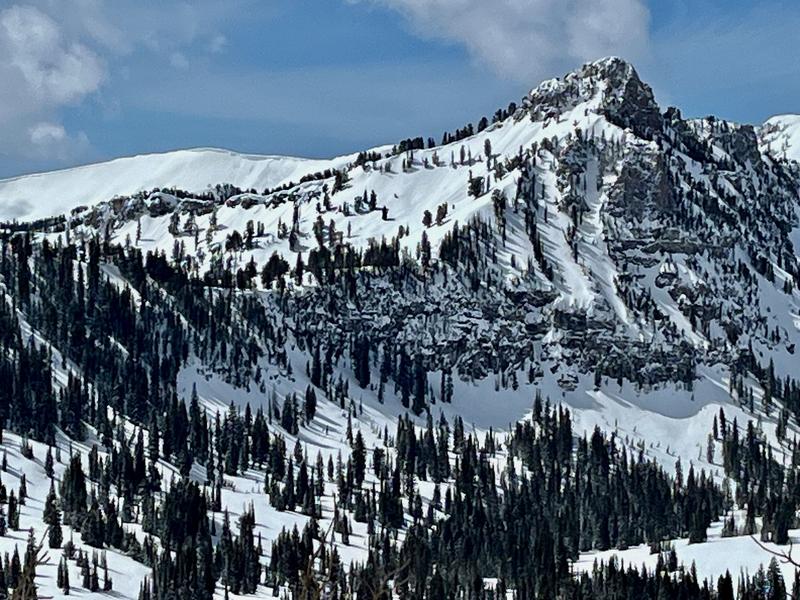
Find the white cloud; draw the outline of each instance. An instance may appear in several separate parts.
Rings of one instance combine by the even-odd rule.
[[[0,1],[0,159],[8,161],[40,160],[73,161],[84,157],[90,145],[85,134],[65,129],[62,117],[65,108],[92,102],[106,115],[109,107],[120,105],[110,84],[124,77],[128,63],[136,55],[154,54],[162,63],[180,71],[190,68],[189,55],[220,52],[227,42],[217,28],[234,12],[241,10],[241,0],[231,0],[221,3],[211,0],[165,0],[155,3],[131,0],[21,0],[10,5]]]
[[[649,34],[649,13],[642,0],[371,0],[395,9],[405,16],[421,34],[458,43],[465,46],[473,57],[485,63],[502,76],[533,85],[542,79],[572,68],[580,63],[609,55],[618,55],[633,61],[647,53]]]
[[[173,52],[170,57],[170,63],[174,68],[179,69],[185,69],[189,67],[189,62],[185,55],[181,52]]]
[[[66,130],[62,125],[50,123],[39,123],[29,129],[30,138],[31,142],[38,146],[42,146],[48,144],[62,142],[67,136]]]
[[[70,136],[60,124],[53,123],[51,117],[61,107],[79,102],[99,88],[106,75],[104,62],[96,53],[76,39],[69,38],[57,22],[36,7],[15,5],[0,11],[0,78],[3,84],[0,88],[0,152],[7,155],[68,157],[70,142],[79,142],[75,148],[85,149],[85,135]]]
[[[84,151],[88,149],[89,143],[87,136],[81,131],[71,136],[61,124],[48,122],[39,122],[28,129],[28,138],[31,144],[28,154],[33,158],[54,158],[60,160],[68,160],[79,155]]]
[[[5,68],[17,70],[28,84],[28,91],[34,95],[35,100],[44,104],[70,102],[98,88],[103,76],[103,66],[97,55],[80,43],[64,40],[57,23],[34,7],[14,6],[0,13],[0,47],[3,51]]]
[[[209,52],[216,54],[224,51],[228,43],[227,37],[221,34],[215,34],[211,39],[209,46]]]

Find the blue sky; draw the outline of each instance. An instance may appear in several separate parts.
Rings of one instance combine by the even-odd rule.
[[[748,2],[740,0],[455,0],[162,0],[0,0],[0,82],[0,156],[0,177],[128,155],[196,146],[219,146],[246,152],[330,156],[415,135],[435,136],[515,101],[544,78],[560,75],[586,61],[613,53],[632,60],[664,106],[676,104],[688,115],[716,114],[725,118],[756,123],[775,113],[800,112],[800,3],[775,0]]]

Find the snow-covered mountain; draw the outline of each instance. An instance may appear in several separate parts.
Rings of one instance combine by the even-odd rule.
[[[177,258],[193,276],[213,281],[228,273],[246,277],[245,287],[265,287],[258,275],[276,251],[293,268],[298,258],[308,263],[324,248],[344,247],[364,253],[392,240],[398,253],[443,265],[474,264],[487,289],[508,288],[536,301],[518,306],[527,322],[562,352],[565,336],[585,357],[587,344],[608,357],[631,345],[645,344],[639,355],[658,353],[666,343],[680,355],[699,352],[712,362],[731,359],[742,340],[773,346],[778,373],[789,374],[800,335],[794,324],[798,259],[793,246],[797,224],[797,171],[774,155],[752,127],[715,120],[685,120],[675,108],[662,113],[649,89],[626,62],[609,58],[537,87],[518,105],[476,130],[465,129],[431,148],[420,139],[327,162],[274,162],[279,172],[259,171],[261,185],[269,178],[277,184],[254,189],[216,188],[201,197],[188,191],[153,190],[72,212],[69,227],[76,232],[102,231],[121,244],[127,239],[144,251],[158,251]],[[674,354],[630,365],[628,378],[680,379]],[[287,282],[304,287],[321,282],[308,268],[303,276]],[[579,342],[573,336],[587,327],[603,335]],[[71,196],[93,195],[93,184],[70,190]],[[752,331],[752,324],[763,321],[770,341]],[[40,200],[43,207],[60,193],[43,191]],[[578,370],[596,369],[591,359]]]
[[[129,157],[47,173],[41,173],[0,180],[0,219],[34,220],[69,212],[79,206],[92,206],[120,195],[130,195],[155,188],[178,188],[201,194],[218,183],[228,183],[244,189],[260,189],[276,187],[290,181],[296,181],[305,175],[331,167],[342,167],[354,157],[344,157],[327,161],[278,156],[247,155],[221,149],[199,148],[163,153]]]
[[[36,501],[48,495],[43,466],[24,457],[25,433],[35,438],[34,456],[47,452],[41,441],[63,450],[55,471],[62,480],[69,448],[95,467],[89,489],[126,507],[123,529],[141,544],[146,537],[163,549],[172,541],[144,497],[152,478],[171,491],[170,480],[206,483],[211,527],[255,507],[265,573],[255,593],[297,593],[284,561],[296,549],[282,529],[309,525],[305,558],[328,525],[342,563],[393,555],[378,573],[397,584],[405,553],[432,552],[450,590],[476,578],[492,589],[512,581],[523,598],[530,580],[491,552],[494,537],[471,555],[460,518],[486,523],[505,510],[539,510],[539,491],[515,506],[496,505],[545,475],[548,489],[581,500],[543,508],[537,522],[574,523],[575,529],[521,536],[566,572],[591,572],[594,558],[616,556],[655,568],[659,543],[674,539],[679,560],[697,560],[699,576],[713,578],[769,561],[746,533],[760,530],[767,543],[798,539],[796,495],[800,385],[795,374],[800,335],[800,176],[798,118],[776,117],[759,129],[713,118],[686,120],[676,108],[662,109],[630,63],[611,57],[535,87],[521,101],[435,141],[413,138],[328,161],[244,156],[209,149],[145,156],[0,182],[0,206],[7,219],[1,275],[8,365],[0,370],[22,387],[22,364],[50,364],[53,394],[58,421],[20,419],[17,401],[50,408],[34,376],[29,391],[6,399],[14,433],[4,439],[17,472],[30,471]],[[148,447],[135,490],[97,469],[97,456],[126,465],[123,448]],[[592,440],[592,472],[574,482],[584,448],[571,437],[592,436],[596,426],[610,437]],[[118,541],[105,545],[119,569],[147,552]],[[644,508],[633,481],[656,481],[663,474],[635,470],[650,462],[674,480],[651,488]],[[427,598],[440,597],[428,562],[414,566]],[[655,505],[685,520],[657,527],[643,515]],[[597,473],[633,471],[623,494]],[[211,534],[221,564],[231,559],[232,540]],[[536,397],[570,411],[569,425],[547,413]],[[464,509],[459,502],[474,477],[480,500]],[[366,477],[353,465],[365,444],[372,456]],[[98,546],[78,522],[70,529],[82,545]],[[22,521],[41,531],[38,508],[29,507]],[[453,543],[466,572],[451,569],[448,543]],[[162,552],[152,575],[172,580]],[[392,494],[403,488],[399,514],[392,515]],[[173,497],[159,491],[158,502],[177,512]],[[553,477],[553,464],[571,460],[578,462]],[[264,465],[264,430],[275,449]],[[309,467],[317,452],[330,474]],[[253,412],[261,409],[269,424],[253,425]],[[464,457],[480,446],[480,465]],[[703,551],[706,530],[715,550]],[[135,597],[139,582],[121,593]],[[188,545],[206,553],[198,538]],[[0,549],[14,547],[0,535]]]

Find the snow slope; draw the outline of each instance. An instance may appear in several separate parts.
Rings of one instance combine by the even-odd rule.
[[[765,150],[777,158],[786,158],[800,162],[800,114],[786,114],[772,117],[765,122],[761,130],[761,139]]]
[[[222,183],[229,183],[244,189],[274,187],[290,181],[296,181],[306,174],[348,162],[352,157],[329,160],[316,160],[290,157],[241,154],[223,149],[200,148],[121,158],[106,162],[46,173],[27,175],[0,181],[0,219],[32,220],[62,214],[79,206],[93,205],[120,195],[128,195],[155,188],[176,187],[193,192],[203,192],[210,186]]]
[[[715,584],[718,578],[729,571],[735,582],[742,573],[753,576],[760,568],[766,569],[771,557],[766,551],[758,547],[757,543],[749,536],[721,537],[722,522],[713,523],[708,532],[708,542],[699,544],[689,544],[687,539],[676,540],[672,542],[680,564],[687,568],[694,565],[700,580],[707,579]],[[590,572],[595,562],[608,562],[613,556],[626,565],[641,568],[642,566],[651,571],[656,569],[658,554],[651,554],[648,545],[641,545],[624,551],[614,550],[602,552],[595,551],[586,553],[575,563],[574,568],[577,573]],[[779,566],[790,590],[794,578],[795,567],[783,561],[778,561]],[[766,543],[766,547],[775,552],[785,552],[788,548]],[[800,531],[794,530],[789,533],[793,544],[797,544],[800,539]]]
[[[9,491],[18,489],[23,473],[27,480],[28,498],[24,506],[20,507],[20,530],[8,530],[5,536],[0,537],[0,552],[11,556],[16,550],[21,556],[25,555],[29,531],[33,531],[36,542],[46,539],[47,530],[42,520],[42,512],[51,482],[44,469],[44,460],[48,449],[46,445],[34,441],[29,443],[33,451],[33,457],[29,459],[21,454],[22,439],[14,434],[4,432],[2,447],[8,465],[0,474]],[[121,552],[111,549],[99,550],[83,543],[80,533],[65,525],[63,529],[64,542],[72,541],[76,550],[85,552],[89,556],[96,555],[105,556],[108,566],[108,573],[114,585],[111,592],[91,592],[81,586],[81,570],[74,560],[68,560],[69,578],[72,589],[69,597],[75,596],[89,600],[97,600],[111,597],[133,599],[137,597],[140,582],[151,573],[148,567]],[[62,598],[66,597],[56,584],[58,566],[64,555],[61,549],[49,549],[45,541],[45,562],[37,567],[36,581],[39,598]],[[62,436],[57,442],[57,447],[63,462],[56,460],[54,466],[54,479],[56,488],[72,451],[80,452],[82,457],[88,456],[88,447],[77,445]],[[99,574],[102,586],[103,575],[101,570]]]

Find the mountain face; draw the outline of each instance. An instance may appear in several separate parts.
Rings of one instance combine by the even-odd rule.
[[[687,119],[675,108],[662,109],[631,64],[611,57],[542,84],[492,117],[435,139],[414,138],[328,161],[245,156],[210,149],[138,157],[0,182],[0,210],[5,217],[2,261],[2,413],[13,472],[27,474],[33,499],[59,506],[74,541],[51,578],[63,594],[65,570],[91,590],[93,565],[80,549],[105,548],[111,568],[140,574],[126,596],[211,598],[214,593],[298,597],[380,597],[385,587],[414,598],[476,597],[606,597],[621,585],[639,588],[643,597],[702,596],[691,570],[677,571],[677,561],[695,561],[720,598],[734,597],[725,570],[756,569],[770,558],[744,534],[755,533],[778,549],[795,535],[800,385],[795,378],[800,284],[800,120],[776,116],[759,129],[718,119]],[[675,573],[670,579],[591,563],[614,557]],[[780,588],[778,566],[742,583],[748,589]],[[27,509],[21,521],[40,535],[57,518]],[[710,539],[739,562],[714,562],[697,549]],[[0,526],[0,549],[14,550]]]
[[[569,353],[575,364],[558,366],[569,379],[585,371],[646,385],[694,379],[697,364],[731,364],[747,345],[773,353],[779,375],[788,375],[799,336],[794,323],[797,259],[792,239],[797,223],[797,172],[774,155],[752,127],[718,120],[685,120],[675,108],[661,113],[650,89],[626,62],[608,58],[535,88],[511,114],[458,141],[426,149],[419,139],[327,163],[208,154],[162,157],[166,169],[183,160],[187,162],[163,181],[187,181],[198,170],[193,189],[230,168],[231,180],[250,183],[249,190],[220,185],[203,194],[168,189],[118,197],[89,208],[76,208],[67,216],[71,233],[84,236],[99,233],[121,244],[127,239],[144,252],[165,252],[194,277],[212,283],[257,289],[275,286],[275,276],[259,277],[275,252],[294,269],[298,258],[306,264],[305,275],[284,277],[294,303],[315,305],[350,253],[365,267],[350,285],[349,299],[323,321],[359,321],[362,305],[394,317],[390,323],[367,324],[379,337],[420,341],[413,318],[417,309],[437,307],[427,319],[491,322],[489,331],[475,326],[429,355],[431,371],[453,366],[472,379],[529,368],[528,362]],[[131,178],[117,162],[84,168],[96,185],[68,185],[70,194],[40,192],[39,203],[46,207],[50,196],[91,205],[99,190],[125,187],[146,168],[157,182],[159,156],[125,159],[136,165]],[[370,292],[375,271],[408,260],[422,262],[421,290],[403,290],[395,297]],[[345,305],[355,296],[360,301],[356,316]],[[40,177],[76,177],[74,170]],[[479,298],[474,319],[464,313]],[[64,225],[50,227],[58,237]]]

